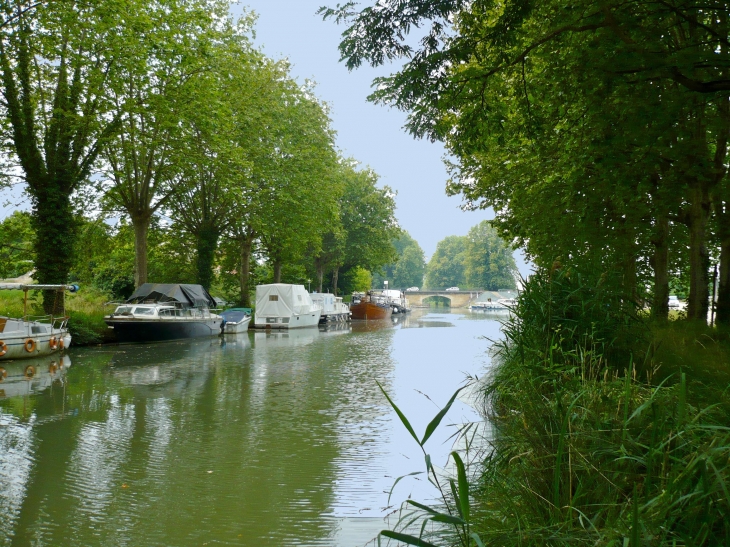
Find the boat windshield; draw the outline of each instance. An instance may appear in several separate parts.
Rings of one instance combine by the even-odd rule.
[[[117,307],[114,313],[117,314],[123,314],[127,313],[127,314],[131,313],[133,307],[129,306],[120,306],[118,307]]]
[[[154,315],[155,313],[155,309],[151,307],[141,307],[137,306],[134,310],[134,315]]]

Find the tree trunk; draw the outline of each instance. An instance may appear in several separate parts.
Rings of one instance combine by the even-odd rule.
[[[251,252],[253,240],[253,236],[245,236],[241,242],[240,253],[240,271],[239,275],[241,295],[240,299],[242,307],[251,307],[250,288],[250,264]]]
[[[148,272],[148,261],[147,242],[150,220],[150,216],[145,215],[131,216],[135,237],[135,271],[134,276],[135,288],[139,288],[143,284],[147,282]]]
[[[280,283],[281,281],[281,276],[282,264],[280,260],[276,259],[275,259],[273,263],[274,273],[274,283]]]
[[[654,252],[651,259],[651,263],[654,273],[654,288],[651,307],[651,317],[656,320],[666,321],[668,317],[669,275],[668,269],[669,265],[669,254],[668,241],[670,226],[668,217],[665,216],[657,218],[657,223],[655,237],[651,240],[654,247]]]
[[[35,269],[34,278],[41,284],[66,284],[73,264],[76,229],[76,225],[70,200],[70,194],[59,189],[61,181],[52,181],[46,184],[38,184],[32,195],[33,210],[32,223],[35,233]],[[63,298],[59,296],[57,291],[43,291],[43,306],[46,313],[61,316]]]
[[[695,185],[690,192],[689,228],[690,236],[690,289],[688,301],[687,316],[689,320],[707,321],[709,292],[708,288],[709,254],[706,244],[707,236],[707,228],[710,205],[707,189],[702,185]]]
[[[323,288],[324,265],[318,261],[316,266],[318,286],[318,292],[321,293],[323,292],[322,288]]]
[[[717,303],[716,316],[716,323],[719,325],[730,326],[730,236],[721,240],[720,262]]]
[[[197,279],[199,284],[203,286],[206,290],[210,290],[213,280],[214,274],[213,270],[216,250],[219,237],[219,233],[218,229],[212,226],[205,226],[200,229],[196,235],[197,253]]]
[[[339,267],[335,267],[333,271],[332,282],[333,286],[332,288],[332,292],[336,297],[338,293],[338,281]]]

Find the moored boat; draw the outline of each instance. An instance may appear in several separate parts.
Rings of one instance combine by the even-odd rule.
[[[276,283],[277,284],[257,285],[256,292],[255,327],[260,328],[289,329],[314,326],[318,325],[323,308],[313,302],[311,297],[303,285]]]
[[[357,293],[353,294],[353,299],[350,308],[353,320],[378,320],[389,319],[393,312],[393,308],[387,300],[387,298],[368,292],[367,294]]]
[[[223,318],[209,310],[216,305],[215,301],[201,285],[185,284],[161,284],[145,283],[137,289],[125,303],[117,306],[113,313],[105,317],[105,321],[114,331],[115,336],[119,342],[151,342],[220,335]]]
[[[67,324],[69,319],[62,309],[59,316],[50,315],[38,317],[27,316],[27,292],[33,290],[50,290],[59,291],[61,308],[63,308],[63,296],[65,289],[74,292],[79,289],[77,285],[41,285],[10,283],[1,283],[0,290],[20,290],[24,292],[24,314],[22,318],[15,318],[0,316],[0,361],[37,357],[41,357],[60,352],[71,344],[71,337]]]
[[[232,308],[225,311],[220,314],[223,320],[223,334],[233,334],[242,333],[247,331],[251,320],[251,312],[250,308]]]
[[[349,306],[345,303],[341,297],[337,297],[333,294],[329,293],[312,293],[310,296],[314,304],[321,307],[322,311],[319,324],[340,323],[350,321],[351,314]]]

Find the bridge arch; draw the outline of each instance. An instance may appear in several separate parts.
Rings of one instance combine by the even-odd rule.
[[[452,302],[450,298],[446,296],[440,295],[432,295],[426,297],[422,299],[422,305],[430,307],[446,307],[450,308],[452,306]]]

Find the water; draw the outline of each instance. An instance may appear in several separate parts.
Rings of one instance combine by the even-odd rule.
[[[389,505],[387,496],[397,476],[424,469],[423,455],[385,400],[375,381],[379,381],[410,419],[418,435],[469,373],[482,375],[489,367],[489,338],[499,338],[499,322],[483,314],[417,311],[397,323],[356,323],[341,330],[302,329],[286,333],[251,332],[236,337],[144,345],[72,348],[59,371],[47,359],[36,362],[33,378],[25,378],[27,364],[6,366],[10,375],[0,386],[0,545],[87,546],[254,545],[343,547],[365,545],[385,526],[384,518],[409,496],[426,501],[435,495],[430,485],[418,476],[398,482]],[[451,447],[454,425],[477,418],[472,408],[458,401],[426,446],[436,465],[444,465]]]

